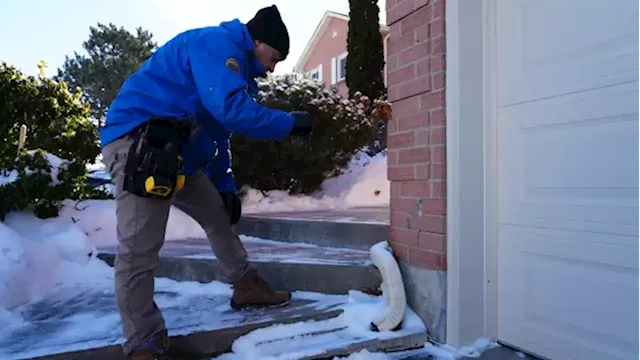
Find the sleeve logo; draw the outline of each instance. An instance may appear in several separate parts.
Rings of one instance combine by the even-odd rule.
[[[236,59],[234,58],[230,58],[226,60],[225,65],[228,68],[237,73],[240,73],[240,68],[238,63]]]

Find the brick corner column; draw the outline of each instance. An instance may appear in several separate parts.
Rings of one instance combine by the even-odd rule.
[[[390,242],[398,259],[414,268],[446,271],[446,191],[445,108],[445,28],[444,24],[445,0],[387,0],[387,18],[391,31],[388,43],[388,83],[389,99],[393,104],[393,118],[388,125],[388,177],[391,182],[391,229]]]

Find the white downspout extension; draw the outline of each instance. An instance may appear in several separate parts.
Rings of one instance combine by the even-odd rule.
[[[372,321],[371,328],[374,331],[394,331],[399,329],[405,314],[406,308],[406,297],[405,290],[399,266],[393,255],[392,250],[388,245],[386,241],[373,245],[370,249],[371,260],[381,273],[382,279],[382,284],[381,286],[387,307],[385,312],[377,318]]]
[[[390,36],[389,32],[383,39],[384,59],[385,64],[384,73],[384,83],[385,87],[388,87],[388,40]]]

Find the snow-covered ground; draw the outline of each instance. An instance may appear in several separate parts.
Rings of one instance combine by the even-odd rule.
[[[90,238],[76,223],[59,218],[40,220],[26,213],[11,215],[4,223],[0,223],[0,337],[8,336],[15,329],[24,324],[19,311],[23,306],[66,291],[76,293],[81,289],[112,289],[113,271],[107,264],[96,258]],[[295,359],[302,355],[316,353],[321,350],[317,340],[306,343],[304,335],[330,329],[340,329],[339,332],[328,334],[320,340],[324,344],[363,338],[380,338],[402,335],[402,333],[373,333],[368,328],[369,324],[385,307],[384,297],[376,297],[353,291],[348,295],[342,295],[345,299],[344,312],[341,316],[329,320],[280,325],[255,331],[237,339],[233,346],[233,352],[222,356],[222,360],[266,359]],[[231,290],[227,284],[216,282],[205,284],[194,282],[178,282],[167,279],[157,279],[156,289],[170,291],[184,295],[184,302],[190,299],[188,295],[211,294],[229,295]],[[419,352],[437,355],[437,359],[456,359],[463,355],[477,355],[492,346],[492,342],[484,340],[468,348],[456,349],[445,347],[437,347],[427,344]],[[275,334],[279,337],[285,335],[296,338],[299,346],[285,357],[274,357],[270,355],[282,350],[279,342],[269,342]],[[424,325],[416,314],[409,309],[405,315],[403,331],[425,331]],[[399,359],[398,355],[373,354],[363,353],[353,355],[348,359]],[[341,296],[296,292],[295,297],[309,299]],[[108,316],[103,319],[92,323],[92,327],[99,327],[102,320],[112,329],[118,317]],[[86,327],[86,319],[77,319],[78,334]]]
[[[44,220],[36,218],[30,211],[10,213],[0,225],[0,338],[4,338],[27,321],[21,317],[20,309],[27,305],[67,291],[73,293],[83,289],[111,289],[113,285],[113,269],[97,258],[96,245],[114,245],[116,237],[115,205],[113,201],[94,200],[78,202],[66,200],[58,217]],[[371,158],[363,154],[352,162],[352,166],[342,176],[325,181],[322,190],[312,196],[291,197],[280,192],[271,192],[266,197],[256,191],[251,191],[245,202],[245,213],[272,212],[345,208],[389,205],[389,183],[386,179],[386,157],[381,154]],[[300,347],[291,350],[299,355],[317,353],[320,348],[312,341],[305,344],[305,334],[320,332],[325,329],[342,329],[337,333],[329,334],[322,342],[343,341],[350,338],[368,338],[396,336],[400,333],[374,333],[368,330],[369,324],[385,306],[384,297],[375,297],[356,292],[344,296],[344,314],[331,320],[283,325],[257,330],[237,339],[233,346],[233,352],[219,357],[224,360],[259,359],[285,359],[269,355],[277,352],[277,341],[264,346],[276,334],[286,334],[296,339]],[[229,295],[231,290],[227,284],[216,282],[206,284],[158,279],[155,287],[184,295],[211,294]],[[178,209],[172,208],[167,228],[166,240],[205,237],[204,232],[196,222]],[[467,348],[456,349],[428,344],[417,352],[434,355],[438,359],[456,359],[462,356],[474,357],[496,344],[487,340],[481,340]],[[425,325],[410,308],[405,315],[403,331],[423,331]],[[392,355],[363,352],[346,357],[351,360],[364,359],[398,359],[416,352]],[[117,328],[118,316],[108,316],[101,322],[92,321],[91,326],[97,330],[100,326]],[[69,331],[79,336],[86,331],[87,319],[77,319],[77,329]],[[337,296],[297,292],[293,296],[301,298],[334,297]],[[15,173],[1,180],[6,182],[15,180]],[[296,359],[289,353],[286,359]],[[181,301],[180,297],[171,301]]]
[[[390,196],[390,183],[387,179],[387,154],[381,153],[371,157],[364,153],[359,153],[351,162],[345,172],[337,177],[328,179],[323,182],[321,190],[309,196],[292,196],[283,191],[270,191],[264,195],[258,190],[250,189],[244,200],[243,211],[248,214],[255,213],[281,212],[307,210],[320,210],[343,209],[363,207],[378,207],[389,206]]]
[[[343,209],[367,207],[385,207],[390,205],[390,183],[387,179],[387,157],[385,153],[380,153],[372,157],[361,151],[351,161],[344,173],[336,177],[325,180],[320,190],[308,196],[292,196],[283,191],[271,191],[264,193],[255,189],[249,189],[243,203],[243,213],[247,214],[302,211],[307,210],[320,210]],[[87,168],[95,178],[110,179],[103,166],[99,161]]]

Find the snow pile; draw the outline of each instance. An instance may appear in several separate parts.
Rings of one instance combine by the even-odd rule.
[[[300,322],[291,324],[281,324],[255,330],[237,339],[232,346],[232,353],[224,354],[216,359],[223,360],[245,360],[262,359],[275,360],[298,359],[309,356],[319,355],[328,349],[338,348],[369,339],[385,339],[399,337],[426,331],[425,327],[418,315],[408,308],[400,331],[376,332],[370,330],[370,323],[385,310],[386,306],[384,297],[368,295],[358,291],[350,291],[346,303],[342,308],[344,312],[339,316],[328,320]],[[312,299],[318,296],[328,296],[296,291],[295,297]],[[386,355],[376,355],[375,359],[387,359]]]
[[[72,207],[65,207],[60,217],[45,219],[40,219],[28,212],[13,212],[8,214],[4,222],[0,222],[0,330],[11,324],[19,324],[21,320],[16,311],[20,306],[45,298],[59,291],[76,290],[80,287],[105,290],[113,288],[113,269],[98,258],[95,243],[115,244],[115,226],[110,226],[111,221],[115,224],[114,205],[112,201],[92,201],[93,211],[88,212],[84,221]],[[230,295],[230,289],[228,285],[220,283],[204,284],[186,282],[180,283],[167,279],[157,279],[156,285],[158,289],[170,289],[178,287],[181,294],[207,294],[214,290],[218,293]],[[180,231],[186,232],[201,228],[189,223],[186,228],[178,229],[172,235],[179,237],[183,235]],[[178,215],[173,221],[177,223],[187,221]],[[100,228],[95,228],[98,223],[105,227],[105,233],[100,233]],[[92,231],[89,237],[84,231]]]
[[[498,343],[491,339],[482,338],[469,345],[458,348],[446,344],[442,345],[434,345],[429,343],[421,350],[421,354],[427,354],[432,356],[437,360],[457,360],[463,358],[478,358],[487,350],[500,346]]]
[[[232,352],[218,356],[215,360],[290,360],[319,355],[329,349],[342,348],[357,342],[372,339],[388,339],[426,331],[424,324],[415,312],[408,307],[402,323],[402,329],[397,331],[375,332],[370,330],[370,322],[387,309],[384,296],[373,296],[357,291],[350,291],[346,303],[342,308],[343,313],[336,318],[320,321],[311,321],[276,325],[255,330],[237,339],[232,346]],[[398,360],[417,355],[423,356],[430,355],[436,360],[458,360],[464,357],[477,358],[485,351],[499,345],[495,341],[488,339],[480,339],[472,344],[457,349],[449,345],[434,345],[428,342],[421,349],[390,353],[375,353],[365,350],[343,357],[335,357],[334,360],[342,359],[351,360]],[[318,296],[328,296],[296,291],[294,297],[313,299]]]
[[[65,200],[61,209],[58,218],[68,223],[72,223],[78,226],[89,238],[91,242],[96,245],[112,245],[117,243],[116,200],[87,200],[78,202],[70,200]],[[171,207],[169,218],[167,225],[165,239],[169,241],[176,240],[183,240],[193,238],[206,238],[206,234],[200,225],[185,213],[175,207]],[[7,216],[30,217],[29,213],[12,213]]]
[[[249,214],[275,212],[285,212],[311,210],[319,210],[342,209],[365,207],[388,206],[390,198],[390,183],[387,179],[387,154],[381,153],[371,157],[364,153],[360,153],[352,159],[346,171],[337,177],[328,179],[323,182],[321,190],[309,196],[292,196],[283,191],[272,191],[264,193],[258,190],[250,189],[244,199],[243,212]]]
[[[43,220],[32,216],[27,219],[20,216],[8,216],[5,222],[0,224],[0,328],[4,327],[2,323],[11,320],[7,315],[9,311],[27,303],[38,300],[64,287],[73,288],[82,283],[92,283],[96,277],[111,279],[113,271],[108,265],[96,258],[97,253],[85,234],[76,226],[58,218]]]

